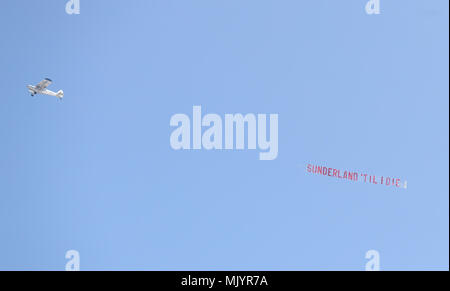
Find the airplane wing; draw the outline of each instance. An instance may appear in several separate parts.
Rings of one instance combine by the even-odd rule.
[[[47,78],[46,78],[38,84],[36,86],[37,89],[42,90],[46,89],[52,82],[53,81]]]

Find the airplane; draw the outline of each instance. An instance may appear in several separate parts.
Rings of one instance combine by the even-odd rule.
[[[35,86],[29,85],[27,87],[32,96],[33,96],[37,94],[41,94],[58,97],[61,101],[64,96],[64,92],[61,90],[57,91],[59,92],[54,92],[47,89],[46,89],[51,83],[52,85],[52,80],[48,78],[45,78],[45,79]]]

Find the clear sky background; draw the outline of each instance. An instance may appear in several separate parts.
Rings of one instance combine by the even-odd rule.
[[[64,270],[66,250],[79,250],[83,270],[364,270],[367,250],[379,250],[382,270],[444,270],[449,268],[449,197],[448,0],[382,0],[381,15],[366,15],[364,7],[367,0],[185,0],[81,1],[81,15],[66,15],[65,0],[2,0],[0,12],[0,270]],[[192,105],[201,105],[204,113],[279,113],[279,155],[275,161],[259,161],[257,151],[173,151],[170,146],[170,117],[176,113],[192,114]],[[307,163],[401,178],[408,181],[407,189],[345,181],[306,173]],[[63,103],[50,96],[30,96],[25,85],[37,83],[47,76],[55,81],[48,89],[65,91]]]

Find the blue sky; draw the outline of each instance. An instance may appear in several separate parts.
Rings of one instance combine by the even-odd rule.
[[[0,270],[64,270],[66,250],[79,250],[82,270],[364,270],[367,250],[379,250],[382,270],[449,270],[449,220],[448,1],[382,1],[381,14],[368,16],[364,11],[366,0],[333,1],[329,0],[185,0],[81,1],[81,15],[66,15],[64,0],[5,0],[0,11],[0,79],[2,105],[0,109]],[[275,161],[259,161],[257,151],[173,151],[169,143],[171,115],[178,113],[192,114],[193,105],[201,105],[204,113],[275,113],[279,114],[279,155]],[[306,173],[307,163],[401,178],[408,181],[407,190],[345,181]],[[25,87],[47,77],[55,81],[49,89],[65,91],[64,102],[40,95],[32,99]]]

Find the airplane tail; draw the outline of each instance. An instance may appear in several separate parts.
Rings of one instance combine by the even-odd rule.
[[[56,95],[59,99],[62,99],[64,97],[64,93],[63,90],[59,90]]]

